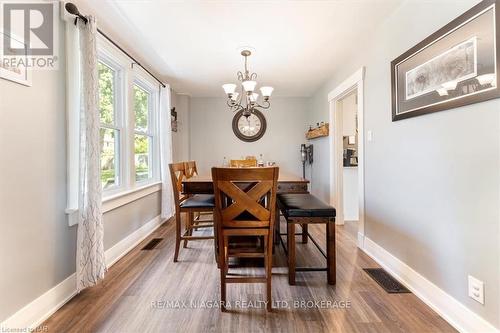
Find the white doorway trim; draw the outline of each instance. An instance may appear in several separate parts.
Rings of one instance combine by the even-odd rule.
[[[357,90],[358,100],[357,106],[358,124],[358,181],[359,211],[358,234],[358,247],[363,248],[364,244],[365,217],[364,182],[364,93],[363,89],[364,83],[365,68],[363,66],[353,74],[336,88],[328,94],[329,108],[329,120],[332,127],[333,125],[333,133],[329,136],[330,158],[330,202],[336,209],[337,214],[336,223],[341,225],[344,224],[343,193],[343,160],[342,111],[339,105],[339,101],[353,91]]]

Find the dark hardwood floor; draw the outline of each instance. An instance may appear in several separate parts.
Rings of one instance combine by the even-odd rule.
[[[297,286],[288,285],[286,258],[281,247],[277,248],[273,261],[273,288],[272,293],[276,309],[271,313],[267,312],[263,303],[265,299],[265,286],[260,284],[250,285],[228,285],[228,300],[233,307],[228,313],[221,313],[217,307],[210,308],[219,301],[219,275],[213,252],[213,241],[209,240],[189,242],[187,249],[181,249],[178,263],[172,263],[174,248],[174,224],[168,221],[109,270],[104,281],[96,287],[83,291],[40,326],[51,332],[248,332],[441,332],[456,332],[453,328],[413,294],[388,294],[375,283],[361,268],[378,267],[376,263],[356,247],[355,240],[341,227],[337,227],[337,284],[333,286],[326,285],[326,272],[297,273]],[[297,263],[301,265],[308,256],[308,265],[324,265],[324,260],[311,242],[302,245],[297,237]],[[311,225],[309,230],[324,248],[324,226]],[[141,249],[151,238],[165,238],[154,250],[145,251]],[[260,268],[240,268],[257,272]],[[300,301],[308,302],[305,307],[300,305]],[[324,301],[322,305],[313,301]]]

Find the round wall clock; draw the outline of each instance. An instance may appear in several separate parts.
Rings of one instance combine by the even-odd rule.
[[[261,111],[255,110],[248,116],[244,115],[244,111],[242,110],[234,115],[232,123],[233,133],[241,140],[247,142],[251,142],[259,140],[265,133],[267,124],[266,125],[266,120]]]

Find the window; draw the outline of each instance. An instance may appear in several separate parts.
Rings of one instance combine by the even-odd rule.
[[[153,153],[154,125],[153,123],[151,93],[137,83],[135,83],[133,87],[133,99],[135,124],[134,139],[134,150],[135,172],[135,180],[139,182],[153,178],[153,172],[152,168],[153,164]]]
[[[98,45],[99,58],[98,67],[99,92],[100,132],[101,155],[100,153],[101,179],[104,198],[117,195],[124,191],[130,191],[137,187],[147,185],[159,180],[159,157],[158,132],[157,128],[158,122],[159,88],[156,83],[138,68],[130,65],[130,60],[109,44],[101,41]]]
[[[120,174],[119,170],[120,162],[120,143],[121,131],[119,119],[120,119],[117,109],[117,71],[109,65],[99,60],[98,67],[99,89],[100,132],[100,138],[101,152],[100,156],[101,174],[101,183],[104,190],[115,188],[120,186]]]

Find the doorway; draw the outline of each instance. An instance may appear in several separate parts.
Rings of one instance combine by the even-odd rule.
[[[330,137],[330,200],[337,212],[336,223],[345,227],[347,232],[357,238],[358,247],[363,248],[364,232],[364,121],[363,89],[364,68],[361,68],[328,95],[330,110],[330,122],[334,131]]]
[[[358,98],[357,89],[353,89],[350,93],[338,100],[339,111],[342,115],[342,135],[343,157],[343,168],[342,172],[343,186],[343,207],[344,227],[345,231],[356,239],[358,230],[359,212],[358,175],[358,135],[357,112],[357,100]]]

